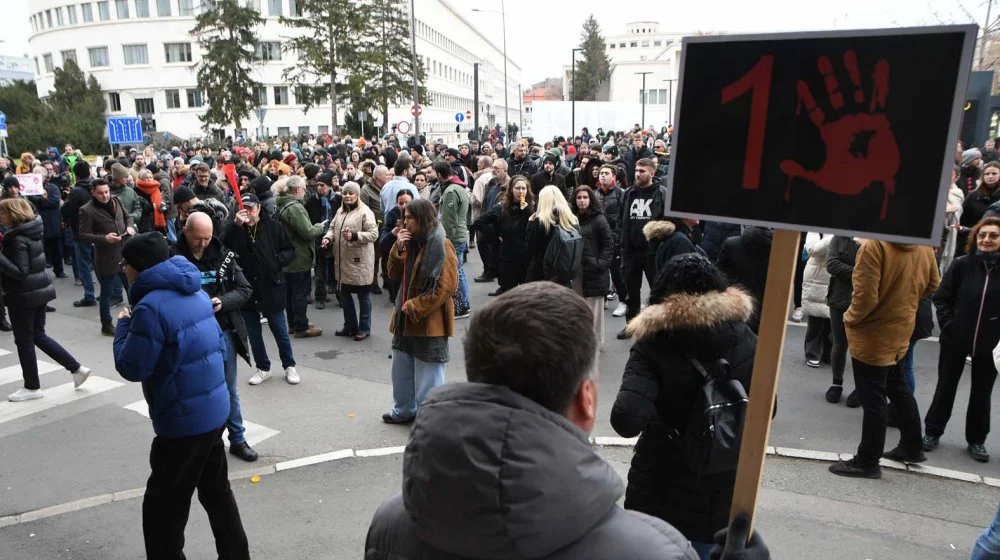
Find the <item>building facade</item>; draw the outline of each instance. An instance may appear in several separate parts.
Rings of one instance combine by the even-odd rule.
[[[86,74],[95,76],[106,96],[108,116],[142,116],[154,123],[156,131],[192,139],[206,136],[197,117],[204,112],[205,94],[197,88],[196,74],[202,52],[191,32],[202,0],[21,0],[30,3],[31,64],[40,98],[48,95],[53,87],[53,70],[72,58]],[[517,122],[520,107],[519,90],[520,68],[508,58],[506,84],[504,78],[504,54],[445,0],[414,0],[417,56],[425,66],[430,103],[421,110],[421,132],[455,132],[455,113],[473,111],[474,64],[479,64],[480,124],[502,123],[504,118],[504,89],[506,85],[510,121]],[[328,101],[305,112],[292,87],[282,79],[282,71],[295,64],[295,54],[282,50],[282,42],[299,31],[280,24],[278,17],[297,14],[296,0],[240,0],[259,11],[266,20],[259,33],[258,64],[254,67],[255,77],[264,86],[252,93],[265,114],[262,123],[254,116],[242,124],[248,136],[287,136],[302,133],[328,133],[332,110]],[[411,104],[389,107],[388,123],[403,131],[412,128]],[[212,131],[217,137],[234,134],[233,127]],[[340,102],[337,123],[343,126],[345,106]],[[463,123],[463,131],[472,125]]]
[[[4,87],[9,85],[16,81],[22,81],[29,82],[34,79],[34,74],[31,59],[27,57],[0,56],[0,87]]]

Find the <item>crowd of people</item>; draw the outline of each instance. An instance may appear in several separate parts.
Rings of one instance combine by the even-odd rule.
[[[378,510],[368,540],[369,558],[407,557],[439,551],[460,557],[530,550],[534,557],[644,556],[643,545],[655,546],[664,558],[709,557],[729,519],[736,465],[701,473],[682,444],[696,398],[711,370],[749,391],[772,235],[770,229],[671,217],[667,212],[670,130],[635,130],[625,133],[591,133],[539,143],[529,138],[506,142],[496,134],[458,145],[390,134],[380,140],[312,138],[278,144],[128,149],[93,164],[71,146],[0,163],[2,180],[0,273],[11,324],[22,365],[34,362],[35,345],[66,367],[79,387],[90,373],[45,333],[45,313],[55,294],[46,266],[60,279],[70,270],[84,294],[73,306],[98,308],[102,334],[114,337],[115,364],[123,376],[166,398],[149,402],[156,438],[144,513],[171,516],[199,483],[179,488],[170,481],[198,471],[216,491],[214,514],[236,558],[247,548],[234,499],[219,469],[222,431],[228,432],[231,453],[249,462],[258,458],[244,436],[236,370],[240,358],[255,368],[248,384],[257,387],[273,375],[262,335],[265,324],[275,339],[286,383],[299,384],[292,339],[324,336],[308,316],[339,305],[344,325],[332,334],[363,344],[372,334],[372,297],[385,296],[390,303],[392,405],[383,422],[423,426],[407,448],[405,479],[421,489]],[[1000,293],[990,279],[1000,255],[1000,156],[989,143],[983,150],[960,150],[949,190],[946,234],[937,248],[812,233],[803,236],[791,320],[807,322],[803,360],[809,368],[832,367],[826,401],[841,402],[849,352],[855,381],[846,406],[864,408],[861,442],[855,458],[831,466],[834,475],[879,478],[881,457],[916,463],[937,446],[951,415],[960,375],[969,360],[973,385],[966,421],[968,452],[976,461],[989,461],[990,395],[997,371],[993,356],[1000,333],[992,321]],[[610,420],[619,435],[639,438],[625,493],[625,508],[668,523],[659,525],[611,512],[622,490],[609,468],[585,443],[596,414],[597,353],[604,341],[605,317],[623,318],[617,339],[634,341]],[[580,478],[607,482],[594,490],[604,504],[558,534],[542,538],[510,529],[546,518],[549,505],[528,499],[514,521],[488,518],[511,495],[564,494],[570,504]],[[922,425],[914,396],[913,345],[934,330],[933,308],[941,329],[938,384]],[[442,389],[456,321],[472,317],[464,346],[469,383]],[[440,459],[470,445],[514,450],[473,465],[441,465]],[[183,527],[145,527],[148,547],[183,547]],[[179,360],[178,348],[190,344],[185,359],[209,361],[219,374],[178,390],[171,383],[194,374],[195,363]],[[21,197],[16,173],[42,174],[47,196]],[[24,387],[8,397],[13,401],[42,398],[36,374],[24,369]],[[474,443],[434,426],[457,423],[481,426]],[[488,303],[470,301],[468,281],[497,284]],[[557,462],[530,443],[540,437],[561,451]],[[900,445],[885,452],[886,426],[900,427]],[[469,250],[479,250],[483,269],[466,271]],[[204,412],[182,419],[171,403],[182,403]],[[522,473],[502,480],[490,478],[506,467]],[[446,507],[460,490],[467,509]],[[127,294],[130,305],[111,315]],[[178,464],[178,450],[193,458]]]

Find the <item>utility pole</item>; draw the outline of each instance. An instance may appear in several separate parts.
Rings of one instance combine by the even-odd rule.
[[[570,138],[575,137],[575,58],[575,53],[582,50],[582,48],[573,48],[571,55],[571,87],[570,91],[571,101],[571,127]]]
[[[643,131],[645,128],[645,116],[646,94],[646,75],[654,73],[650,71],[645,72],[636,72],[635,75],[642,75],[642,80],[641,101],[642,109],[641,116],[640,127]]]
[[[509,86],[507,70],[508,63],[507,59],[506,38],[506,27],[505,4],[504,0],[501,0],[502,31],[503,35],[503,46],[504,68],[504,78],[505,82],[504,89],[505,113],[505,119],[504,128],[509,131],[509,111],[508,94]]]
[[[678,79],[668,79],[664,82],[668,82],[669,91],[668,94],[668,124],[672,124],[672,122],[676,120],[673,111],[673,97],[672,93],[673,83]]]
[[[523,130],[523,96],[521,84],[518,84],[518,90],[519,112],[519,132]],[[509,134],[510,131],[508,127],[508,136],[514,136]],[[511,138],[509,141],[513,139]]]
[[[479,133],[479,117],[480,113],[479,104],[479,73],[480,63],[474,63],[474,105],[473,110],[474,120],[473,122],[477,137]]]
[[[414,135],[419,145],[420,141],[420,107],[418,79],[418,73],[419,67],[415,45],[415,15],[414,0],[410,0],[410,20],[411,34],[410,34],[413,82],[413,104],[419,108],[414,116]],[[388,126],[388,118],[387,114],[385,118]]]

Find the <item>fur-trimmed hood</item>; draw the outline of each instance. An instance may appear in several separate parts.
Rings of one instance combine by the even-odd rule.
[[[661,332],[688,329],[699,329],[706,330],[728,321],[747,321],[752,315],[754,307],[752,297],[741,289],[731,286],[723,292],[710,292],[702,294],[679,293],[671,295],[658,304],[650,305],[627,324],[627,332],[638,341]]]
[[[647,241],[661,240],[673,234],[676,230],[676,226],[672,221],[659,220],[655,220],[647,223],[643,228],[643,233]]]

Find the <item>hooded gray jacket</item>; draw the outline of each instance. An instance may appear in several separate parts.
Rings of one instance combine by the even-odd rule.
[[[403,494],[384,503],[375,514],[366,541],[366,560],[532,559],[575,560],[626,558],[634,560],[671,559],[698,560],[686,538],[665,522],[637,512],[626,511],[616,504],[625,486],[612,467],[597,455],[589,444],[586,434],[565,419],[505,387],[473,383],[447,385],[435,390],[422,406],[404,455]]]

